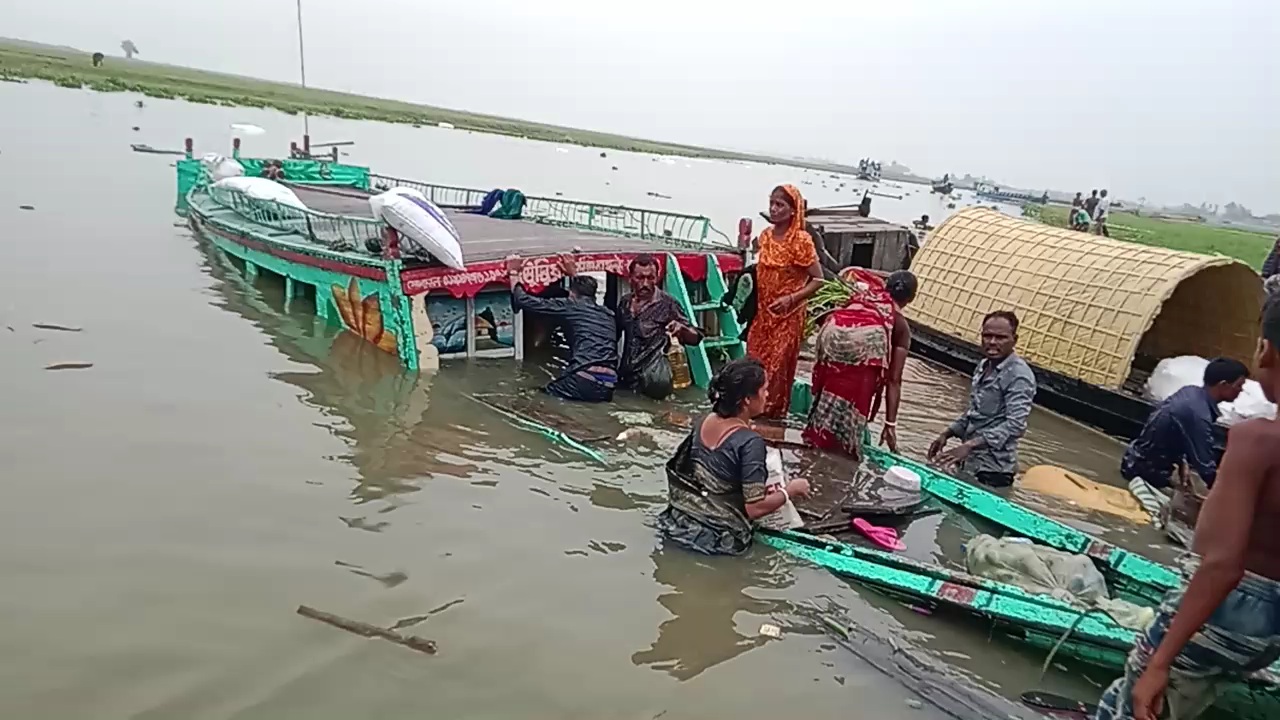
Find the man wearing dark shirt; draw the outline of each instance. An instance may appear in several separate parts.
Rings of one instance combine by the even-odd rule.
[[[1248,369],[1237,360],[1218,358],[1210,362],[1205,371],[1202,386],[1185,386],[1167,398],[1149,417],[1141,433],[1127,448],[1121,463],[1121,474],[1129,483],[1130,490],[1158,524],[1161,510],[1168,501],[1166,490],[1172,484],[1175,471],[1183,463],[1196,472],[1208,487],[1212,487],[1217,473],[1217,462],[1214,444],[1213,428],[1218,418],[1218,403],[1233,401],[1239,396],[1248,377]]]
[[[532,295],[521,284],[521,274],[525,261],[516,255],[506,259],[507,272],[512,286],[512,306],[515,311],[525,310],[547,316],[562,322],[569,345],[569,361],[564,371],[543,389],[547,393],[564,399],[591,402],[611,401],[617,381],[618,364],[616,322],[612,311],[596,302],[598,287],[594,278],[575,275],[572,257],[560,257],[560,268],[569,279],[568,297],[549,298]]]
[[[619,375],[619,384],[659,400],[666,398],[672,391],[672,371],[666,355],[672,334],[684,345],[696,345],[702,342],[703,332],[692,324],[673,296],[656,287],[660,276],[660,264],[653,255],[638,255],[629,264],[629,282],[632,292],[619,300],[617,312],[618,333],[625,335]]]
[[[1091,221],[1094,217],[1096,208],[1100,201],[1097,190],[1093,189],[1091,192],[1091,196],[1085,200],[1084,205],[1085,210]]]

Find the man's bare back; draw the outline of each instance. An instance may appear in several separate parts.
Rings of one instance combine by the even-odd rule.
[[[1280,421],[1255,419],[1236,425],[1229,433],[1227,449],[1216,483],[1197,521],[1193,551],[1202,557],[1211,557],[1238,533],[1241,525],[1251,526],[1243,553],[1244,569],[1269,579],[1280,580],[1280,533],[1275,532],[1280,525]]]

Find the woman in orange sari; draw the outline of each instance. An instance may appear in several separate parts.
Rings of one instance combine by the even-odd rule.
[[[747,345],[748,354],[759,359],[766,369],[768,382],[768,400],[762,415],[769,418],[783,418],[788,411],[802,338],[807,301],[822,285],[822,273],[812,239],[805,230],[804,203],[799,191],[791,184],[774,188],[770,200],[769,218],[773,225],[764,229],[759,238],[759,254],[757,264],[757,306],[759,310],[750,327]]]

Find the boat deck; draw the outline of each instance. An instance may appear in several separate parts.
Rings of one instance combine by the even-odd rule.
[[[529,257],[542,257],[577,251],[585,253],[618,253],[635,254],[646,253],[689,252],[689,245],[654,237],[642,239],[589,231],[526,220],[505,220],[453,209],[444,209],[459,234],[464,256],[468,264],[500,260],[513,254]],[[299,198],[311,209],[323,213],[367,218],[371,216],[368,193],[347,188],[292,186]],[[707,251],[733,251],[730,247],[707,245]]]

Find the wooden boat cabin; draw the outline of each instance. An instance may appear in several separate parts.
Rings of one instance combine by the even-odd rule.
[[[983,315],[995,310],[1014,310],[1020,319],[1018,351],[1036,370],[1040,384],[1037,402],[1128,439],[1138,434],[1153,405],[1141,395],[1147,377],[1161,359],[1184,355],[1233,357],[1250,364],[1255,347],[1264,293],[1259,275],[1245,263],[1228,257],[1193,254],[1098,237],[1012,217],[987,209],[971,208],[958,212],[933,231],[911,267],[920,280],[919,295],[906,311],[913,328],[913,352],[969,373],[981,358],[978,335]]]
[[[240,263],[250,277],[266,272],[283,278],[286,298],[306,297],[318,315],[398,358],[409,369],[434,369],[442,358],[507,357],[523,359],[526,345],[548,335],[511,309],[504,258],[517,253],[529,260],[523,272],[525,285],[534,293],[563,280],[555,256],[575,252],[580,273],[597,275],[605,303],[614,303],[625,290],[630,260],[641,254],[655,255],[664,271],[664,287],[709,334],[700,347],[686,349],[694,383],[706,387],[711,375],[710,353],[739,357],[746,351],[735,314],[718,303],[727,288],[726,274],[743,268],[743,254],[731,239],[717,240],[707,217],[519,195],[523,202],[518,218],[500,219],[477,211],[490,191],[434,185],[371,173],[369,169],[305,156],[270,160],[235,157],[250,177],[269,173],[293,190],[306,209],[264,200],[211,184],[203,163],[194,157],[190,139],[184,157],[177,163],[178,209],[198,235]],[[402,257],[398,233],[373,215],[368,198],[392,187],[415,188],[444,211],[461,239],[465,268],[457,270],[435,261]]]
[[[826,248],[831,255],[845,267],[853,266],[892,271],[900,268],[909,262],[911,232],[909,228],[873,217],[864,216],[858,206],[835,206],[809,209],[805,218],[821,229]]]

